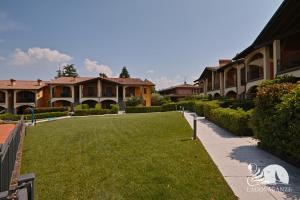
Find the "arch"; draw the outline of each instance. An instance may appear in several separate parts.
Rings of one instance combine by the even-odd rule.
[[[104,100],[100,102],[102,103],[101,104],[102,108],[106,109],[110,109],[112,107],[110,106],[115,104],[117,103],[113,100]]]
[[[89,108],[95,108],[97,103],[98,103],[98,101],[92,100],[86,100],[82,102],[82,104],[86,104],[89,105]]]
[[[31,103],[35,102],[35,93],[33,91],[29,91],[23,90],[25,91],[18,91],[16,94],[16,102],[19,103]]]
[[[228,98],[232,99],[236,99],[237,95],[237,93],[236,92],[231,90],[232,91],[228,91],[225,96]]]
[[[5,112],[6,108],[1,106],[0,107],[0,114]]]
[[[6,99],[6,93],[2,91],[0,91],[0,103],[4,103]]]
[[[247,80],[250,81],[258,80],[263,78],[264,74],[263,60],[264,56],[262,53],[257,53],[249,59],[247,71]]]
[[[16,113],[19,114],[25,114],[25,110],[30,107],[33,108],[33,106],[31,105],[23,105],[16,107]]]
[[[215,93],[213,97],[216,99],[220,98],[222,96],[218,93]]]
[[[254,99],[256,97],[257,91],[257,86],[256,85],[251,87],[250,87],[247,92],[246,95],[247,99]]]
[[[55,100],[57,101],[53,101],[52,104],[53,107],[71,107],[73,102],[66,100]]]

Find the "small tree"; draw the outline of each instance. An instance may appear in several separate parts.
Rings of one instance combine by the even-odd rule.
[[[130,78],[129,72],[128,71],[125,65],[122,69],[121,74],[120,72],[119,78]]]
[[[78,74],[76,69],[74,65],[75,64],[68,64],[64,66],[63,65],[62,75],[60,76],[67,77],[78,77]]]
[[[99,73],[99,76],[102,78],[107,78],[107,75],[104,73]]]

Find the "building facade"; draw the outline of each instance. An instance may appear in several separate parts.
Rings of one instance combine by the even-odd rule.
[[[195,82],[203,91],[202,95],[210,95],[214,97],[221,96],[225,96],[231,98],[252,98],[255,96],[257,87],[262,81],[274,79],[277,76],[289,75],[300,78],[300,1],[294,0],[285,0],[253,43],[247,48],[236,56],[229,62],[224,65],[220,65],[214,68],[205,68],[199,79],[195,80]],[[216,74],[220,74],[220,83],[215,81]],[[216,89],[214,84],[219,85],[220,89]]]
[[[181,99],[195,95],[199,95],[200,93],[201,92],[199,87],[194,85],[188,84],[186,82],[183,84],[175,86],[160,90],[159,92],[161,95],[171,97],[169,98],[173,101],[177,101]]]
[[[61,77],[50,81],[44,81],[40,80],[34,81],[25,81],[10,79],[12,80],[0,80],[0,112],[21,113],[28,107],[57,107],[68,106],[72,107],[78,104],[88,104],[92,109],[97,103],[101,103],[103,108],[108,108],[112,104],[118,104],[123,105],[127,99],[133,96],[142,98],[144,106],[151,106],[151,92],[154,85],[153,83],[147,80],[143,80],[136,78],[115,78],[93,77]]]

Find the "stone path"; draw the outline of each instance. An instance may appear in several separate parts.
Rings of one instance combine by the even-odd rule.
[[[199,119],[197,123],[197,136],[200,140],[216,165],[233,191],[241,200],[254,200],[295,199],[300,199],[300,169],[293,166],[270,154],[258,148],[256,140],[250,137],[241,137],[235,136],[223,129],[205,119]],[[285,168],[289,175],[289,185],[277,185],[272,187],[263,185],[253,186],[248,186],[247,179],[252,180],[253,174],[248,169],[248,165],[252,163],[256,164],[261,171],[268,165],[275,164],[279,165]],[[193,129],[193,117],[194,113],[185,113],[185,118]]]

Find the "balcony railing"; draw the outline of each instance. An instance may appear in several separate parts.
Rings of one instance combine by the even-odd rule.
[[[16,101],[18,103],[34,103],[35,102],[35,98],[33,97],[29,98],[19,97],[21,98],[17,98]]]
[[[214,86],[214,90],[219,90],[220,88],[220,83],[215,83]]]
[[[62,93],[58,94],[54,94],[53,97],[56,98],[71,98],[72,96],[72,94],[70,93]]]

